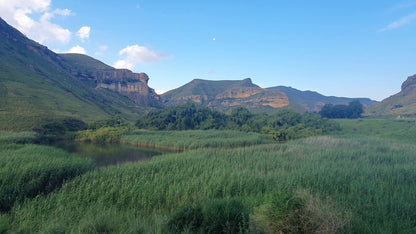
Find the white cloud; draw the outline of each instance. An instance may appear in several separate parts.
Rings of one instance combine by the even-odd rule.
[[[35,40],[41,43],[57,41],[64,44],[69,42],[71,38],[71,32],[67,29],[62,28],[61,26],[53,23],[51,21],[56,15],[67,16],[71,14],[71,11],[67,9],[59,9],[51,10],[51,0],[0,0],[0,15],[4,20],[25,34],[30,38]],[[37,19],[33,18],[32,14],[37,14],[42,15]]]
[[[155,89],[155,92],[159,95],[160,95],[167,92],[166,90]]]
[[[82,26],[84,27],[81,27],[77,33],[77,35],[80,39],[85,40],[83,39],[88,39],[90,35],[91,28],[87,26]]]
[[[134,45],[126,47],[119,52],[120,55],[126,55],[126,58],[118,61],[115,63],[114,67],[119,68],[126,68],[132,70],[133,70],[136,64],[150,64],[158,62],[163,59],[166,58],[172,58],[173,56],[167,54],[161,51],[157,51],[151,50],[146,47],[137,45]]]
[[[72,53],[83,54],[87,54],[85,49],[82,47],[78,45],[73,47],[66,53]]]
[[[416,13],[413,13],[413,14],[406,16],[398,20],[393,22],[385,27],[379,30],[379,32],[382,32],[396,29],[404,26],[411,23],[412,21],[416,19]]]
[[[103,52],[107,50],[108,50],[108,46],[106,45],[101,45],[98,47],[101,52]]]
[[[122,69],[126,69],[133,70],[135,66],[136,65],[130,62],[125,60],[118,60],[114,65],[115,68]]]

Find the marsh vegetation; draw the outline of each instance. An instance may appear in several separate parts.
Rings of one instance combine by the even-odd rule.
[[[414,197],[416,185],[416,158],[414,154],[416,147],[410,137],[415,135],[411,122],[362,120],[338,120],[341,130],[328,135],[314,136],[278,143],[267,135],[231,130],[209,130],[163,131],[134,130],[122,135],[119,140],[126,143],[144,144],[181,149],[185,152],[169,153],[153,157],[146,161],[134,162],[98,170],[94,168],[92,161],[73,156],[68,162],[58,164],[66,168],[52,173],[63,175],[64,180],[57,180],[57,184],[47,188],[39,186],[38,192],[13,198],[16,202],[9,209],[5,209],[0,219],[4,232],[31,232],[54,233],[58,232],[95,233],[219,233],[273,233],[278,232],[289,233],[296,232],[319,233],[326,229],[332,232],[415,232],[416,203]],[[1,157],[16,157],[23,152],[31,152],[31,157],[41,158],[40,154],[46,154],[48,163],[39,160],[39,169],[28,169],[29,162],[11,166],[3,165],[5,175],[10,172],[10,166],[30,174],[36,171],[49,175],[49,164],[57,160],[68,159],[65,152],[45,146],[17,145],[9,142],[2,145]],[[381,137],[369,129],[381,128],[390,122],[391,130],[386,129]],[[355,121],[360,121],[371,127],[354,130]],[[407,134],[401,138],[397,136],[397,126],[407,129]]]

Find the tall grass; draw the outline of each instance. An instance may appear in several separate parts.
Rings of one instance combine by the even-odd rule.
[[[160,233],[168,217],[181,207],[195,205],[223,198],[238,198],[251,211],[263,204],[267,197],[284,188],[304,189],[323,201],[330,200],[343,212],[351,213],[350,226],[343,231],[356,233],[405,232],[415,232],[416,202],[416,156],[416,145],[373,138],[364,138],[349,139],[325,136],[298,140],[284,144],[272,144],[232,149],[202,149],[155,157],[147,162],[136,163],[90,172],[66,184],[58,191],[46,196],[41,196],[17,207],[11,213],[11,232],[55,232],[60,229],[69,232],[82,232],[86,230],[127,233],[139,232],[152,233]]]
[[[343,119],[339,119],[335,120],[341,125],[342,130],[342,134],[349,136],[354,135],[368,136],[372,136],[387,139],[392,139],[410,142],[415,142],[416,138],[416,120],[404,120],[382,119],[357,119],[353,120]]]
[[[21,202],[27,198],[32,198],[42,194],[48,193],[61,186],[65,182],[85,172],[94,168],[94,164],[91,159],[76,157],[65,152],[51,147],[32,145],[21,145],[9,144],[0,146],[0,211],[5,212],[11,209],[15,202]]]
[[[15,143],[29,143],[34,142],[34,141],[36,137],[34,132],[10,132],[0,131],[0,144]]]
[[[163,147],[181,150],[185,150],[203,148],[229,148],[249,146],[275,142],[271,139],[258,133],[224,130],[199,130],[177,131],[152,131],[138,130],[121,137],[121,142],[154,147]]]

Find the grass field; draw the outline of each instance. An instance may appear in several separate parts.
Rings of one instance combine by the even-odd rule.
[[[0,146],[2,190],[2,204],[13,204],[4,199],[11,197],[16,205],[3,210],[0,220],[0,232],[21,233],[164,233],[168,224],[183,217],[195,217],[193,211],[212,221],[222,208],[232,204],[249,214],[248,224],[240,226],[240,232],[259,233],[257,229],[251,229],[260,221],[264,221],[272,206],[271,198],[282,197],[281,191],[289,191],[318,199],[309,208],[321,223],[337,216],[344,223],[335,232],[354,233],[416,233],[416,170],[416,146],[414,142],[415,130],[413,121],[363,119],[359,120],[337,120],[343,129],[339,135],[312,137],[279,144],[260,134],[233,131],[134,131],[121,137],[121,141],[126,143],[169,148],[186,151],[156,156],[149,160],[92,171],[92,164],[59,150],[44,146],[18,145],[12,143],[33,137],[30,133],[0,133]],[[26,185],[32,185],[36,190],[28,190]],[[20,188],[17,192],[9,188]],[[209,229],[198,229],[200,233]],[[194,229],[184,229],[185,233]]]
[[[232,149],[220,149],[216,148],[192,150],[188,152],[158,156],[146,162],[134,163],[88,173],[66,184],[58,191],[46,196],[42,196],[16,207],[10,215],[11,224],[11,232],[31,232],[54,233],[64,230],[70,232],[160,233],[171,214],[184,206],[202,204],[216,199],[227,198],[239,199],[251,213],[264,203],[266,199],[277,191],[286,188],[305,190],[326,202],[333,201],[341,213],[349,215],[350,225],[346,227],[345,232],[415,232],[416,202],[414,195],[416,191],[416,158],[414,154],[416,148],[413,144],[368,137],[350,138],[323,136],[292,141],[284,144],[272,144]]]
[[[65,182],[96,167],[91,159],[78,157],[73,156],[61,150],[46,146],[30,145],[2,144],[0,147],[0,211],[5,212],[10,210],[15,202],[21,202],[28,198],[33,198],[41,194],[46,194],[61,186]]]
[[[372,136],[380,138],[389,139],[393,139],[408,142],[416,142],[416,120],[404,120],[382,119],[340,119],[336,120],[341,126],[342,129],[341,134],[348,136]]]
[[[125,143],[156,147],[170,148],[176,150],[186,150],[204,148],[230,148],[250,146],[262,144],[273,143],[275,142],[269,137],[258,133],[250,133],[238,131],[224,130],[200,130],[178,131],[148,131],[138,130],[121,137],[121,142]]]

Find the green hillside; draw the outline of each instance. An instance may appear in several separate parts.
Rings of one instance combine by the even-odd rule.
[[[325,96],[316,92],[312,91],[301,91],[290,87],[282,86],[272,87],[267,89],[272,90],[278,90],[285,93],[288,96],[291,103],[295,103],[303,107],[309,111],[319,111],[326,104],[332,104],[336,105],[341,104],[347,104],[353,100],[357,100],[361,102],[365,106],[371,106],[377,103],[377,101],[372,100],[368,98],[352,98],[329,96]]]
[[[75,75],[74,71],[81,71],[91,69],[104,69],[112,68],[87,56],[79,55],[59,55],[54,53],[47,48],[27,38],[0,18],[0,130],[29,130],[45,119],[68,117],[80,118],[85,121],[91,121],[110,117],[114,115],[119,115],[128,120],[135,120],[138,113],[145,109],[126,97],[112,91],[104,89],[96,90],[96,80],[86,79]]]
[[[402,84],[400,92],[385,99],[381,102],[379,104],[375,105],[367,110],[366,114],[372,116],[378,116],[383,115],[388,116],[392,116],[396,118],[416,118],[416,75],[408,77],[408,79]]]

